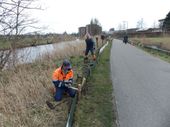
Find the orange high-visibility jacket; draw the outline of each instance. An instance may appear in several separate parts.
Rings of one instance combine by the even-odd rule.
[[[73,70],[71,70],[66,74],[64,74],[60,66],[59,68],[57,68],[54,72],[52,76],[52,80],[55,81],[70,81],[68,80],[73,79]]]

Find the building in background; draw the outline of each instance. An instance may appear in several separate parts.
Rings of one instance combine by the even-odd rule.
[[[96,24],[88,24],[87,26],[86,24],[86,29],[89,34],[93,36],[96,35],[100,35],[102,32],[102,27]]]
[[[80,37],[84,37],[87,32],[91,35],[93,36],[96,35],[100,35],[102,32],[102,27],[96,24],[89,24],[84,27],[79,27],[79,35]]]
[[[79,27],[79,37],[84,37],[86,33],[86,27]]]

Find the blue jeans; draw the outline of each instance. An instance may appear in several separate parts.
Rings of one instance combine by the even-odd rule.
[[[59,85],[55,85],[57,84],[53,82],[56,88],[56,94],[55,92],[54,99],[57,101],[61,101],[62,99],[63,93],[66,92],[68,93],[70,97],[74,97],[76,93],[76,90],[69,88],[63,85],[60,87],[57,86]]]

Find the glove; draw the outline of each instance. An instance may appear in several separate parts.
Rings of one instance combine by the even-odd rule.
[[[65,87],[71,88],[69,87],[71,87],[71,83],[65,83]]]
[[[72,84],[72,80],[67,80],[69,81],[64,81],[65,84]]]

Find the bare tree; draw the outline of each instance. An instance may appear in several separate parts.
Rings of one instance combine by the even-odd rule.
[[[40,7],[31,7],[31,4],[36,1],[34,0],[3,0],[1,3],[0,9],[2,10],[2,14],[0,16],[1,16],[0,20],[1,26],[1,30],[0,32],[5,31],[7,35],[8,34],[17,35],[21,34],[21,32],[25,29],[29,27],[35,28],[36,27],[32,25],[38,22],[33,19],[30,19],[30,17],[26,15],[26,11],[32,9],[40,9]]]
[[[15,54],[16,46],[16,42],[18,42],[19,38],[19,36],[25,29],[29,27],[34,28],[38,28],[34,26],[37,21],[36,22],[33,18],[32,20],[27,14],[26,16],[26,11],[32,9],[42,9],[39,7],[33,7],[32,3],[33,4],[36,0],[1,0],[0,5],[0,34],[7,40],[4,42],[8,43],[6,42],[10,43],[10,47],[9,51],[1,51],[0,54],[0,70],[9,60],[10,55],[12,52],[13,56],[13,65],[15,64],[16,58]]]
[[[122,30],[122,25],[121,22],[118,26],[118,30]]]
[[[168,32],[169,30],[170,32],[170,11],[166,16],[164,20],[163,21],[163,26],[162,26],[164,31]]]
[[[93,19],[93,17],[90,22],[90,24],[95,24],[101,26],[101,25],[98,19],[96,18]]]

